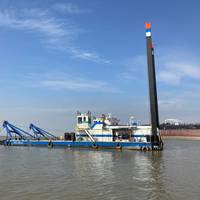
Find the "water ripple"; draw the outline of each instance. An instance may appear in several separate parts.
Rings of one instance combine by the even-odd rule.
[[[200,194],[199,190],[200,176],[198,175],[200,170],[200,156],[199,158],[200,147],[199,142],[193,141],[185,141],[171,140],[165,142],[165,150],[162,152],[147,152],[127,151],[103,150],[99,151],[93,150],[65,149],[57,149],[18,147],[8,147],[0,146],[0,191],[2,200],[23,200],[32,199],[36,200],[47,199],[57,199],[80,200],[84,199],[115,200],[146,199],[150,200],[187,199],[199,199]]]

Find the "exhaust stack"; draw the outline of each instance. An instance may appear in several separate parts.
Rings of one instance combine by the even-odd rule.
[[[159,131],[158,133],[159,126],[159,122],[158,105],[157,96],[156,77],[155,68],[154,53],[154,49],[152,41],[151,32],[151,23],[147,22],[145,25],[146,31],[146,37],[147,55],[148,72],[149,88],[150,107],[151,120],[152,132],[151,140],[152,144],[152,147],[157,146],[160,148],[160,146],[162,143],[161,139],[159,136]]]

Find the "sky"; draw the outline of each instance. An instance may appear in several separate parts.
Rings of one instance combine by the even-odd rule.
[[[86,112],[90,110],[93,115],[112,113],[113,116],[120,118],[122,123],[127,123],[130,116],[134,116],[136,120],[140,120],[145,123],[150,122],[146,54],[145,31],[144,24],[149,20],[152,24],[152,34],[155,51],[156,71],[160,121],[162,122],[167,118],[175,118],[187,122],[200,122],[200,64],[200,39],[199,35],[200,29],[199,21],[200,17],[200,1],[196,0],[189,1],[183,0],[154,0],[150,1],[144,0],[63,0],[36,0],[32,1],[20,0],[0,0],[0,82],[1,86],[0,99],[0,123],[6,120],[24,129],[33,123],[54,133],[73,130],[76,122],[76,111]]]

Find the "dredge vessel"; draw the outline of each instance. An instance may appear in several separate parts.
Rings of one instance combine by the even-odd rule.
[[[23,146],[31,146],[68,147],[78,147],[101,148],[135,149],[146,150],[163,150],[163,143],[159,133],[159,123],[158,108],[157,97],[156,78],[155,74],[154,51],[151,35],[151,24],[146,22],[146,35],[147,57],[148,70],[149,88],[150,105],[151,121],[151,125],[140,125],[132,123],[128,125],[120,125],[118,119],[108,116],[102,115],[101,117],[93,118],[92,117],[90,112],[85,114],[83,113],[77,112],[77,122],[76,129],[75,133],[65,133],[65,140],[59,140],[57,137],[50,133],[41,129],[35,125],[31,124],[29,128],[33,131],[29,133],[13,125],[6,121],[4,121],[3,126],[5,128],[7,135],[7,139],[2,141],[4,145]]]

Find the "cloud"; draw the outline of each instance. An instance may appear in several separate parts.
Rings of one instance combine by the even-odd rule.
[[[17,15],[15,12],[5,11],[4,12],[0,11],[0,26],[2,26],[19,30],[23,30],[27,32],[31,32],[40,33],[47,43],[56,44],[59,46],[59,42],[63,40],[67,40],[67,44],[66,45],[72,41],[79,34],[77,29],[73,25],[66,21],[60,20],[53,16],[46,10],[45,11],[40,9],[24,9],[22,12],[21,16]]]
[[[128,72],[124,72],[121,74],[124,79],[129,80],[136,80],[137,78],[137,76],[132,73]]]
[[[172,85],[177,85],[181,82],[182,76],[182,74],[178,73],[175,74],[173,71],[168,71],[167,69],[165,70],[161,70],[163,71],[159,72],[158,76],[158,80],[165,83]]]
[[[11,83],[7,80],[8,76],[4,75],[4,81],[2,78],[1,82],[6,86],[4,88],[12,90],[20,89],[24,88],[27,89],[29,88],[34,90],[35,89],[39,88],[44,89],[48,89],[56,91],[61,91],[65,90],[77,92],[87,92],[92,93],[90,92],[105,93],[122,93],[122,90],[117,87],[114,86],[110,80],[111,79],[103,80],[99,79],[99,80],[92,79],[92,77],[91,76],[85,77],[75,73],[68,73],[62,72],[55,70],[53,70],[53,71],[37,73],[22,73],[24,74],[16,73],[14,74],[15,80],[19,80],[14,84],[9,84]]]
[[[156,55],[156,65],[158,81],[163,83],[167,85],[178,86],[181,84],[190,85],[192,85],[195,81],[199,81],[200,79],[200,62],[197,54],[196,56],[194,51],[192,54],[186,50],[188,49],[180,49],[176,47],[169,47],[171,48],[159,49]]]
[[[164,69],[162,70],[158,73],[158,77],[159,81],[161,81],[167,84],[174,85],[178,85],[186,78],[190,78],[196,80],[200,80],[200,65],[195,64],[191,63],[186,64],[186,62],[181,62],[177,61],[177,62],[168,62],[164,64]]]
[[[146,70],[147,70],[146,56],[141,54],[137,54],[139,55],[133,56],[134,57],[127,59],[128,60],[124,61],[123,65],[126,67],[126,71],[125,71],[121,74],[123,78],[128,80],[133,79],[133,80],[140,79],[142,75],[147,74]]]
[[[66,3],[68,2],[64,3],[55,3],[57,4],[53,5],[53,9],[54,9],[59,12],[66,14],[77,14],[75,15],[79,14],[88,13],[89,11],[90,10],[83,9],[74,4],[70,3]]]
[[[81,32],[81,30],[69,19],[64,18],[60,18],[56,15],[49,9],[43,10],[35,8],[31,9],[21,9],[21,12],[14,10],[0,10],[0,26],[18,30],[26,31],[24,32],[29,33],[34,33],[39,36],[42,41],[47,44],[51,48],[64,51],[71,55],[72,57],[94,62],[107,64],[111,62],[110,61],[100,56],[96,53],[86,50],[84,50],[77,46],[76,42]],[[69,12],[78,12],[78,9],[74,9],[77,8],[71,4],[65,4],[68,5],[68,10],[72,10]]]
[[[159,50],[158,51],[155,56],[156,66],[156,74],[158,81],[163,83],[167,85],[173,85],[173,86],[177,85],[177,86],[189,79],[191,79],[190,85],[193,81],[197,81],[200,80],[200,62],[194,59],[194,56],[191,56],[188,54],[190,53],[184,53],[187,51],[181,51],[177,50],[169,51],[168,48]],[[126,60],[123,64],[126,68],[122,75],[124,79],[141,79],[141,77],[145,78],[145,75],[147,78],[147,66],[146,55],[139,54],[131,58]],[[189,56],[187,57],[186,58],[185,54]]]
[[[173,47],[169,48],[159,49],[155,52],[156,69],[156,73],[158,90],[158,95],[159,109],[161,120],[163,120],[166,118],[180,118],[187,122],[196,121],[199,119],[198,112],[200,96],[197,91],[200,89],[199,85],[200,77],[200,62],[198,56],[199,55],[195,56],[195,51],[192,55],[186,50]],[[123,77],[125,80],[129,79],[133,79],[140,82],[147,77],[147,70],[146,55],[139,54],[127,60],[123,63],[124,69],[123,73]],[[148,87],[148,82],[146,82],[146,87]]]
[[[49,80],[43,80],[39,82],[39,86],[51,89],[62,90],[78,91],[95,92],[106,92],[117,93],[120,91],[115,88],[114,88],[107,83],[102,81],[96,81],[80,79],[74,79],[62,80],[56,79],[53,79]]]
[[[104,59],[100,57],[100,56],[95,53],[91,52],[86,52],[76,49],[72,49],[72,51],[74,55],[74,57],[80,58],[86,60],[93,61],[99,63],[111,64],[111,60]]]
[[[21,29],[29,31],[37,31],[42,33],[50,37],[62,37],[66,35],[66,31],[63,29],[61,24],[59,23],[57,23],[57,21],[55,18],[51,17],[47,18],[47,16],[46,12],[41,15],[41,11],[39,10],[33,9],[35,10],[29,10],[30,12],[29,14],[27,10],[26,9],[24,13],[26,16],[30,18],[22,17],[18,17],[13,11],[12,13],[8,11],[0,12],[0,24],[1,26],[5,26],[10,28]],[[32,17],[35,15],[36,15],[36,17]]]

